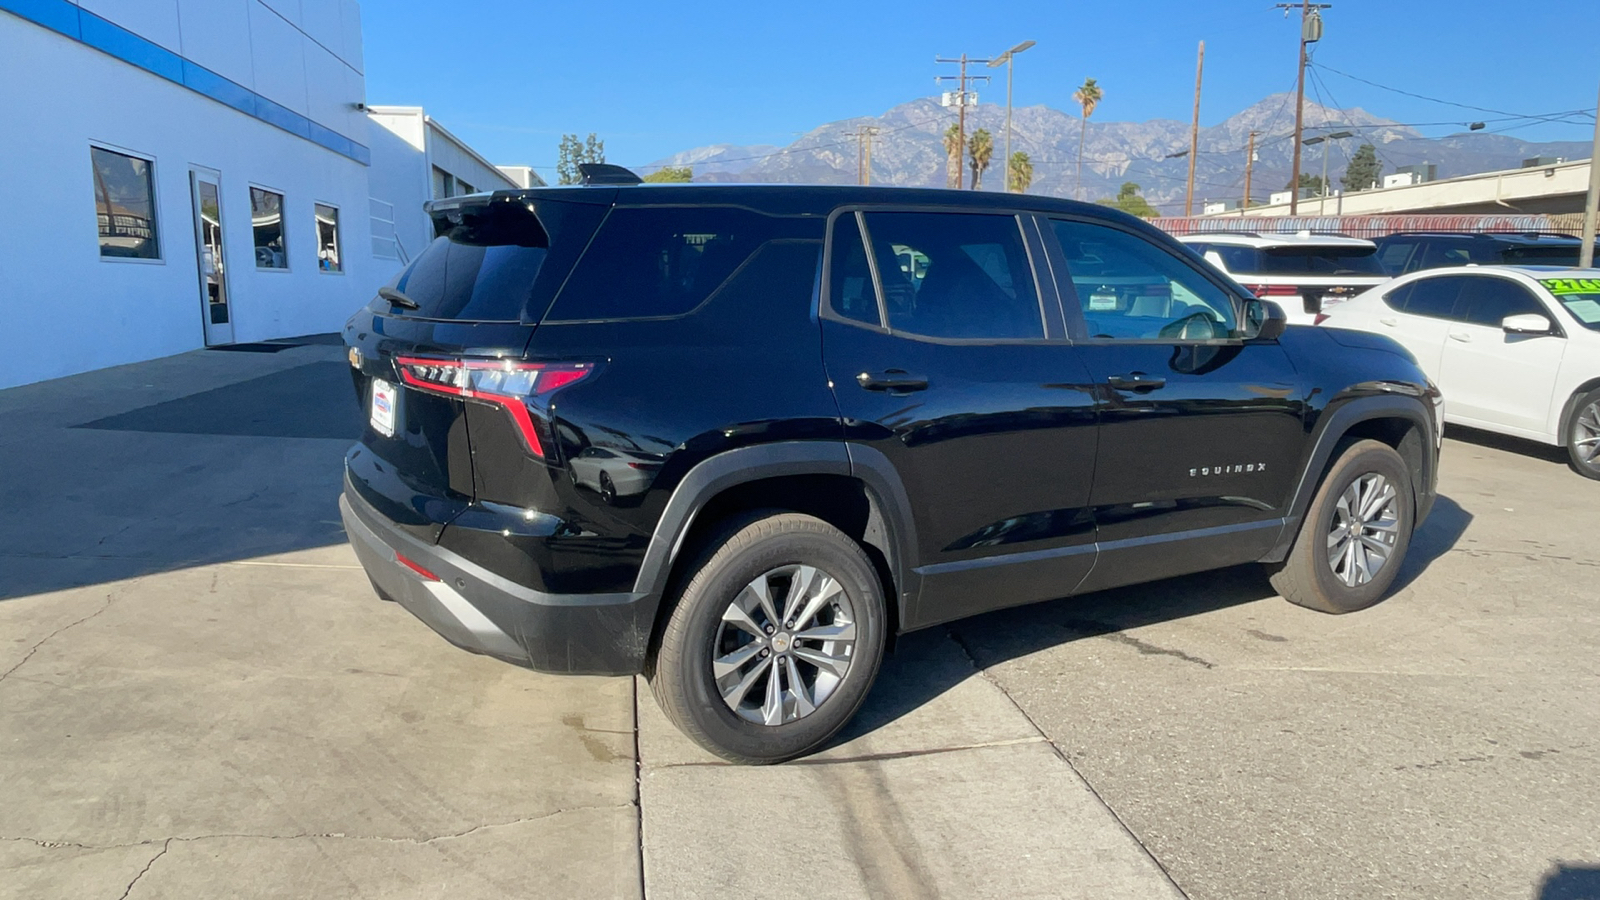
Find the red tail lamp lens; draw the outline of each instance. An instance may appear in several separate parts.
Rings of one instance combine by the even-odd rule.
[[[426,580],[431,581],[442,581],[439,577],[424,567],[412,560],[402,554],[396,553],[396,560],[402,565],[411,570]]]
[[[1294,285],[1282,284],[1260,284],[1249,286],[1249,290],[1258,298],[1294,296],[1300,294],[1300,288]]]
[[[429,392],[478,401],[502,408],[510,415],[531,454],[542,459],[546,455],[535,429],[527,400],[546,395],[584,379],[593,372],[593,363],[556,363],[479,359],[441,359],[402,356],[397,360],[402,378],[407,385]]]

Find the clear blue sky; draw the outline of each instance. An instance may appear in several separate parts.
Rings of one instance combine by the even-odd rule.
[[[1072,109],[1071,92],[1087,75],[1098,78],[1106,93],[1096,120],[1189,119],[1197,41],[1207,41],[1202,124],[1214,124],[1268,94],[1293,88],[1298,19],[1270,9],[1272,0],[1168,0],[884,3],[871,0],[568,4],[483,0],[365,0],[363,10],[368,103],[420,105],[495,163],[554,167],[560,134],[597,132],[606,142],[608,161],[639,166],[677,151],[711,143],[784,144],[823,122],[876,113],[939,89],[932,79],[955,68],[935,65],[934,56],[991,55],[1028,38],[1039,43],[1017,59],[1014,103]],[[1452,0],[1335,0],[1316,57],[1326,65],[1378,83],[1460,103],[1528,115],[1595,107],[1600,84],[1600,0]],[[1324,72],[1329,105],[1355,106],[1408,123],[1459,122],[1500,117],[1406,97]],[[1589,140],[1593,126],[1536,123],[1507,132],[1531,140]],[[1004,101],[1003,79],[979,88],[983,101]],[[1434,135],[1463,130],[1459,124],[1423,128]],[[1523,123],[1491,122],[1491,130]]]

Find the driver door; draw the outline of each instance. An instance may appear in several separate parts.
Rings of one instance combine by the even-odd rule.
[[[1142,235],[1108,222],[1063,217],[1050,219],[1046,234],[1054,240],[1056,278],[1070,336],[1096,387],[1100,437],[1090,501],[1097,526],[1099,560],[1081,590],[1093,590],[1260,559],[1278,540],[1305,443],[1303,389],[1288,357],[1278,343],[1240,340],[1238,298],[1180,254]]]

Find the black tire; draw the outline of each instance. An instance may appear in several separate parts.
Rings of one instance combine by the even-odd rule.
[[[1574,471],[1588,478],[1600,480],[1600,443],[1596,443],[1600,438],[1600,388],[1582,396],[1575,402],[1564,430],[1564,443],[1568,452],[1569,464]]]
[[[1289,555],[1282,563],[1270,568],[1272,585],[1286,599],[1300,606],[1331,614],[1342,614],[1364,609],[1381,600],[1397,576],[1407,551],[1415,523],[1415,495],[1408,469],[1396,450],[1376,440],[1358,440],[1341,448],[1311,503]],[[1353,527],[1340,508],[1340,500],[1358,482],[1376,486],[1379,482],[1364,482],[1371,476],[1380,476],[1393,490],[1392,506],[1379,507],[1393,516],[1374,517],[1375,525],[1359,529],[1366,538],[1348,552],[1362,554],[1361,560],[1371,566],[1368,547],[1386,542],[1392,532],[1393,542],[1378,568],[1362,581],[1362,564],[1351,564],[1352,557],[1340,552],[1331,563],[1330,541],[1340,523]],[[1342,549],[1354,543],[1347,532],[1339,545]]]
[[[617,497],[614,483],[609,474],[605,472],[600,472],[598,480],[600,486],[599,491],[602,500],[609,505],[614,504]]]
[[[822,746],[856,714],[876,676],[883,656],[887,624],[884,599],[876,571],[861,547],[837,528],[817,518],[794,513],[763,512],[732,522],[710,541],[688,575],[664,629],[648,676],[652,691],[665,714],[685,734],[708,751],[738,764],[772,764],[801,756]],[[793,566],[810,566],[837,582],[844,602],[817,610],[813,623],[826,616],[836,623],[843,614],[855,630],[847,667],[824,697],[819,687],[823,671],[800,657],[804,638],[790,638],[785,618],[794,616],[798,602],[787,608],[774,596],[779,622],[774,636],[747,640],[746,631],[724,623],[724,617],[748,585]],[[713,651],[723,654],[718,642],[731,640],[765,648],[734,680],[766,663],[766,676],[753,676],[763,695],[777,667],[794,662],[808,700],[821,695],[813,711],[779,724],[764,724],[741,717],[726,700],[713,672]],[[787,711],[783,684],[794,686],[785,667],[776,706],[780,720]],[[751,619],[761,625],[769,624],[759,611]],[[779,652],[781,638],[792,659]],[[804,686],[808,666],[814,684]]]

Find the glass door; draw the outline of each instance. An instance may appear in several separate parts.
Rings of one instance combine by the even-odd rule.
[[[219,174],[213,170],[195,168],[190,171],[193,209],[196,230],[197,252],[206,346],[232,343],[234,339],[230,311],[220,207]]]

